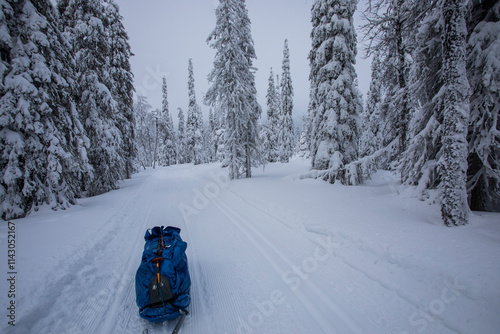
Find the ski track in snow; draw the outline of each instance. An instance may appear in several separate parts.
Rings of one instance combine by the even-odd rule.
[[[121,247],[128,238],[131,228],[140,235],[144,233],[152,207],[152,203],[148,204],[144,203],[143,199],[145,192],[150,191],[148,182],[144,182],[137,193],[132,194],[96,232],[72,254],[65,254],[55,270],[45,280],[45,284],[32,286],[31,291],[23,293],[19,304],[29,305],[27,309],[16,325],[17,333],[108,333],[107,325],[110,320],[107,316],[116,304],[121,296],[133,287],[137,254],[143,247],[137,238],[132,247]],[[39,301],[39,304],[30,302],[34,300]]]
[[[229,207],[229,203],[225,203],[218,197],[213,198],[212,203],[240,231],[267,262],[280,279],[285,271],[303,259],[293,259],[286,255],[290,250],[282,250],[273,244],[266,235],[259,231],[259,227],[264,228],[270,224],[277,222],[276,226],[282,227],[279,232],[280,237],[284,235],[285,240],[295,240],[291,245],[308,244],[320,246],[312,237],[307,238],[293,230],[287,223],[279,220],[268,212],[257,207],[238,194],[232,192],[230,200],[233,207],[237,207],[239,214]],[[329,333],[355,333],[378,332],[372,325],[379,322],[376,315],[364,314],[355,320],[339,307],[333,298],[329,298],[325,292],[311,279],[303,279],[306,288],[292,289],[281,281],[280,291],[289,291],[287,298],[293,298],[295,303],[303,306],[305,310],[301,310],[296,316],[300,317],[300,313],[306,312],[309,319],[314,319],[320,328],[310,332],[316,333],[320,332]],[[341,294],[345,299],[341,301],[345,308],[345,303],[352,303],[352,290],[340,287]],[[211,180],[201,179],[196,180],[192,175],[190,179],[194,188],[198,189],[199,193],[203,190],[203,186]],[[370,326],[366,326],[366,316],[374,322]],[[380,327],[379,332],[390,332],[387,327]],[[247,214],[242,216],[242,212]]]
[[[348,257],[337,250],[346,246],[346,244],[358,246],[356,239],[346,234],[332,231],[327,227],[306,223],[311,221],[306,217],[285,215],[287,220],[283,221],[283,216],[275,215],[262,203],[253,203],[236,192],[229,190],[235,198],[244,203],[253,210],[269,217],[272,221],[288,228],[302,231],[301,236],[306,238],[317,246],[321,245],[317,242],[318,237],[331,237],[332,243],[336,245],[336,252],[332,255],[342,262],[342,272],[351,269],[350,276],[363,276],[369,279],[373,285],[377,285],[401,300],[391,302],[400,304],[400,308],[410,308],[410,313],[418,310],[419,304],[410,296],[394,287],[391,281],[397,281],[394,276],[403,264],[395,262],[391,255],[388,255],[389,259],[385,263],[381,263],[380,258],[375,258],[370,251],[355,246]],[[397,328],[388,324],[387,319],[400,319],[403,314],[390,312],[385,308],[379,308],[375,310],[370,310],[365,307],[366,294],[370,293],[370,289],[365,290],[364,295],[352,288],[347,288],[347,284],[333,284],[332,289],[343,298],[343,305],[351,304],[380,326],[384,333],[397,332]],[[353,259],[368,258],[372,257],[377,266],[384,266],[391,274],[389,281],[374,274],[366,268],[356,264]],[[344,313],[332,300],[325,300],[324,293],[318,286],[308,280],[317,296],[327,304],[333,312]],[[354,333],[375,332],[374,328],[367,328],[364,332],[352,324],[352,320],[344,315],[346,319],[350,320],[350,327],[338,332],[343,333]],[[273,205],[273,210],[277,212],[286,212],[286,208],[280,208]],[[275,252],[284,257],[283,253],[273,247]],[[372,293],[375,288],[371,287]],[[357,256],[352,256],[354,252]]]
[[[181,334],[250,334],[254,333],[287,334],[301,333],[356,334],[465,333],[460,326],[439,314],[427,319],[426,327],[409,324],[409,315],[428,312],[429,298],[441,289],[440,282],[453,282],[453,277],[434,277],[415,280],[422,268],[398,254],[393,253],[390,247],[370,242],[370,238],[336,229],[334,225],[326,225],[277,203],[268,203],[255,192],[249,196],[239,184],[227,184],[220,178],[223,172],[215,166],[181,165],[146,172],[139,186],[135,185],[121,203],[101,218],[103,222],[66,249],[70,252],[56,255],[54,268],[33,279],[19,295],[18,305],[23,305],[14,331],[9,327],[0,328],[1,333],[133,334],[141,333],[145,327],[152,333],[171,333],[177,321],[152,324],[140,318],[135,301],[135,274],[141,259],[146,229],[159,225],[181,227],[181,236],[188,244],[187,254],[192,283],[190,313],[181,330]],[[455,307],[474,308],[473,300],[463,292],[460,305],[448,305],[449,310]],[[411,290],[406,285],[409,281],[413,284]]]

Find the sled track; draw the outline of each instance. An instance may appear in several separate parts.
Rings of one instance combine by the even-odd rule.
[[[23,293],[19,303],[25,305],[31,305],[29,300],[41,301],[25,310],[16,325],[16,330],[23,333],[101,333],[103,323],[106,319],[104,314],[112,313],[121,295],[126,289],[128,284],[127,275],[123,281],[122,273],[124,268],[132,266],[133,252],[137,245],[125,250],[126,257],[118,256],[118,252],[114,247],[121,243],[120,235],[125,229],[135,227],[135,223],[128,224],[125,228],[124,222],[134,222],[142,214],[134,203],[140,202],[141,195],[147,190],[148,179],[141,186],[138,191],[130,196],[115,211],[102,227],[94,233],[75,251],[69,255],[65,254],[56,267],[65,269],[60,272],[53,272],[48,277],[43,278],[44,284],[34,286],[31,291]],[[67,301],[79,301],[77,308],[67,308]],[[102,264],[110,265],[107,270],[102,271]],[[143,219],[142,224],[146,223],[148,215],[142,215]],[[124,263],[116,263],[124,260],[129,260]],[[142,229],[142,225],[135,228]],[[151,211],[150,205],[147,212]]]
[[[306,225],[304,234],[308,240],[317,245],[314,235],[329,235],[336,244],[351,247],[349,256],[340,251],[335,253],[336,257],[356,273],[365,277],[379,288],[385,290],[385,296],[390,298],[392,303],[399,303],[399,310],[406,310],[400,313],[391,312],[389,308],[378,308],[374,310],[367,310],[363,301],[374,288],[361,287],[351,290],[341,286],[335,287],[335,291],[341,295],[359,310],[364,313],[388,333],[399,333],[407,325],[410,315],[420,312],[424,308],[415,296],[408,294],[404,288],[394,286],[394,275],[406,276],[410,275],[406,270],[408,265],[405,261],[400,261],[385,253],[374,256],[376,249],[371,249],[370,245],[358,246],[359,241],[354,237],[327,227],[315,226],[310,227]],[[297,230],[298,226],[287,224],[271,213],[264,210],[265,205],[253,203],[232,190],[226,189],[236,198],[243,203],[264,215],[292,230]],[[388,260],[383,263],[390,274],[390,280],[376,273],[372,273],[353,259],[371,259],[374,263],[385,257]],[[459,333],[460,329],[444,319],[439,319],[444,328],[453,332]],[[307,222],[309,218],[297,216],[296,212],[289,218],[295,221],[300,220]],[[427,286],[423,285],[418,288],[425,291]],[[403,282],[409,279],[403,277]],[[275,211],[280,209],[274,206]],[[352,257],[352,252],[357,255]],[[329,233],[324,234],[323,230]],[[444,282],[447,278],[442,278]],[[450,277],[449,281],[454,281]],[[391,324],[388,319],[392,320]]]
[[[191,303],[189,308],[190,314],[183,325],[182,333],[216,333],[215,328],[215,324],[209,310],[209,300],[207,299],[209,295],[206,290],[205,274],[202,271],[197,253],[197,249],[195,244],[191,242],[190,223],[188,219],[178,210],[178,221],[182,220],[183,224],[181,233],[183,238],[188,244],[188,260],[191,282]],[[177,209],[182,205],[179,181],[171,181],[171,185],[175,190],[175,195],[177,203]]]
[[[262,216],[263,221],[266,217],[277,225],[281,226],[298,237],[304,242],[309,242],[317,247],[321,245],[317,241],[318,237],[329,237],[340,249],[334,252],[335,262],[343,266],[342,271],[349,271],[356,277],[363,276],[371,283],[366,286],[353,286],[346,282],[342,284],[332,284],[331,289],[335,296],[336,301],[340,296],[343,300],[342,304],[345,310],[338,307],[336,303],[310,279],[303,281],[308,287],[306,295],[315,298],[312,307],[307,309],[319,324],[324,323],[321,327],[326,333],[331,333],[333,327],[340,333],[361,333],[367,331],[375,331],[375,328],[361,328],[350,315],[352,313],[370,319],[380,333],[398,333],[408,325],[408,317],[422,307],[413,297],[393,286],[380,277],[364,270],[349,255],[343,254],[343,247],[347,246],[358,255],[354,258],[371,259],[373,254],[357,246],[355,240],[326,229],[329,233],[317,232],[314,225],[311,231],[307,225],[288,224],[270,212],[266,211],[266,204],[258,205],[231,190],[226,188],[238,205],[243,204],[248,212],[253,212],[244,218],[217,196],[210,201],[215,206],[238,227],[270,264],[278,275],[284,272],[282,264],[281,268],[277,263],[284,263],[289,266],[293,263],[293,259],[288,256],[257,228],[258,224],[257,217]],[[383,294],[383,299],[400,306],[393,308],[372,308],[367,296],[373,295],[376,290],[378,298]],[[197,180],[190,178],[194,186],[201,190],[205,184],[212,181],[198,176]],[[398,264],[387,261],[388,271],[406,275]],[[318,318],[317,300],[321,301],[319,309],[329,311],[323,313],[325,321],[321,322]],[[290,218],[298,222],[311,222],[308,218],[298,216],[294,213]],[[304,304],[305,297],[298,291],[293,291],[300,303]],[[457,330],[443,322],[444,327],[455,332]],[[279,207],[271,207],[279,212]]]
[[[325,333],[364,333],[350,316],[337,306],[333,301],[326,297],[324,292],[310,279],[303,280],[303,282],[307,289],[300,289],[292,291],[299,302],[307,311]],[[290,258],[280,249],[275,246],[269,239],[252,224],[248,221],[250,217],[244,218],[233,210],[217,196],[212,199],[212,203],[219,209],[221,213],[229,219],[254,246],[255,248],[274,270],[276,274],[280,277],[285,270],[296,263]],[[197,181],[191,181],[194,187],[202,190],[205,180],[200,179]],[[241,201],[253,211],[257,210],[262,211],[251,205],[245,200]],[[266,215],[276,219],[265,212],[261,212]],[[290,229],[285,223],[279,222],[283,225]],[[291,291],[287,286],[286,290]],[[314,302],[311,298],[315,298]]]
[[[149,222],[153,206],[153,202],[150,202],[145,216],[139,225],[137,236],[134,241],[132,246],[127,253],[126,262],[123,267],[125,275],[122,276],[126,279],[119,284],[113,294],[115,297],[105,315],[105,321],[100,330],[104,333],[122,333],[122,330],[117,331],[116,327],[120,325],[120,321],[116,322],[117,318],[120,319],[120,315],[124,313],[135,313],[138,320],[139,319],[135,305],[135,273],[137,269],[144,242],[141,237],[146,229],[149,228]],[[132,315],[128,317],[124,317],[125,322],[134,318]],[[156,185],[154,188],[155,193],[158,193],[158,188]]]
[[[331,231],[326,227],[320,227],[319,232],[313,222],[310,227],[306,224],[302,223],[302,225],[286,223],[270,212],[266,211],[263,203],[256,204],[243,197],[230,189],[227,189],[234,197],[249,207],[294,232],[298,232],[317,247],[321,246],[317,240],[317,236],[324,237],[331,237],[334,243],[342,247],[346,241],[346,237],[340,237]],[[376,312],[366,309],[363,300],[367,298],[359,289],[349,288],[345,285],[334,285],[332,289],[358,310],[366,314],[375,323],[384,329],[384,333],[399,333],[400,331],[392,324],[388,323],[386,319],[396,319],[400,320],[400,314],[392,314],[385,308],[378,308]],[[396,298],[400,298],[414,307],[413,311],[418,309],[417,303],[403,296],[382,281],[371,275],[358,266],[355,262],[344,255],[340,252],[335,252],[333,255],[354,271],[356,275],[361,275],[367,277],[376,284],[385,289]],[[293,214],[286,213],[285,217],[290,220],[296,222],[310,222],[309,218],[298,215],[295,211]],[[315,284],[314,287],[315,293],[325,299],[324,294]],[[361,257],[372,255],[360,249]],[[281,208],[273,206],[273,210],[280,211]],[[283,212],[287,212],[283,208]]]

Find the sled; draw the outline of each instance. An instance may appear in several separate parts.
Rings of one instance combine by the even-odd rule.
[[[137,271],[135,279],[136,299],[140,317],[154,323],[158,323],[179,318],[174,334],[178,332],[188,312],[187,309],[190,303],[190,288],[191,284],[186,253],[187,245],[180,236],[180,229],[172,226],[164,227],[157,226],[145,232],[145,244],[140,266]]]

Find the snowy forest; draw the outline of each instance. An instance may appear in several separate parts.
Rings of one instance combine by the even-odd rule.
[[[118,6],[114,0],[58,0],[55,6],[50,0],[0,0],[0,216],[5,220],[23,217],[43,205],[64,210],[80,198],[98,195],[118,188],[121,181],[144,169],[177,164],[221,163],[231,179],[252,177],[252,168],[270,163],[288,163],[293,156],[309,158],[311,170],[302,178],[317,178],[347,186],[356,186],[369,179],[379,169],[395,171],[400,174],[402,185],[414,188],[420,200],[440,202],[443,222],[447,226],[467,225],[470,211],[500,211],[500,128],[498,117],[500,106],[500,3],[493,0],[366,0],[362,30],[355,31],[353,17],[358,0],[314,0],[311,6],[311,46],[308,59],[310,66],[310,95],[308,111],[300,125],[293,122],[294,94],[288,39],[275,48],[283,52],[281,67],[267,69],[269,76],[265,107],[257,102],[254,62],[257,55],[251,32],[251,20],[244,0],[220,0],[215,11],[216,24],[213,31],[207,31],[207,46],[215,51],[212,70],[207,76],[210,87],[204,96],[196,96],[194,74],[196,66],[192,59],[186,59],[187,107],[169,106],[167,77],[162,79],[162,108],[151,107],[146,97],[134,93],[134,78],[130,64],[133,54]],[[354,63],[358,51],[373,59],[370,87],[366,98],[360,93]],[[201,102],[209,111],[209,119],[203,119]]]

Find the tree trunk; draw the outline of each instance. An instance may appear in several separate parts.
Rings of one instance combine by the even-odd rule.
[[[395,24],[396,26],[396,34],[397,58],[398,90],[397,94],[399,99],[399,107],[400,109],[398,113],[397,126],[399,137],[399,155],[403,155],[406,150],[406,143],[408,135],[408,121],[410,114],[409,97],[406,76],[406,64],[405,66],[406,52],[405,43],[403,33],[405,21],[401,16],[400,12],[402,9],[404,1],[402,0],[398,0],[398,8],[396,9],[398,12],[398,17]]]
[[[447,226],[459,226],[468,224],[469,209],[467,201],[466,182],[467,160],[468,147],[466,137],[467,133],[470,107],[469,102],[470,89],[466,74],[466,61],[465,57],[466,43],[466,33],[465,10],[466,0],[445,0],[443,6],[444,28],[443,51],[443,68],[444,82],[446,86],[444,113],[444,132],[442,140],[443,148],[443,155],[440,162],[443,194],[441,211],[444,222]]]

